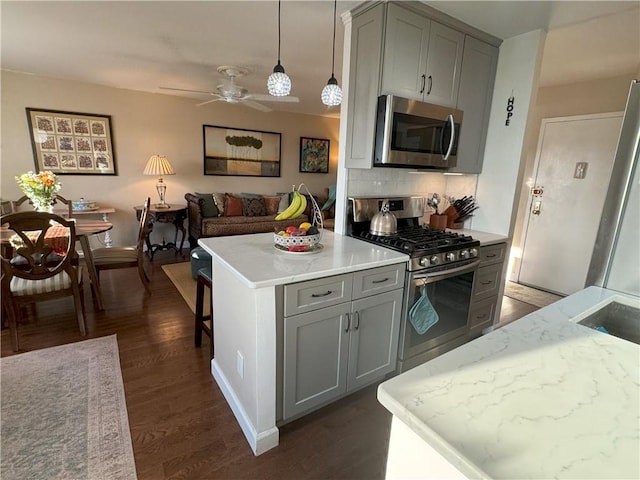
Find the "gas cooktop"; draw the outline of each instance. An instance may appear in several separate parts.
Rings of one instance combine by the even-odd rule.
[[[379,209],[383,199],[368,198],[350,198],[351,207],[348,218],[347,227],[348,234],[356,238],[408,254],[411,259],[407,268],[411,271],[426,269],[440,270],[454,267],[471,262],[478,256],[478,249],[480,242],[467,235],[420,225],[419,221],[423,214],[423,198],[417,197],[397,197],[389,199],[390,210],[397,218],[397,233],[383,236],[370,233],[371,218]]]
[[[416,225],[400,228],[396,234],[387,236],[374,235],[367,231],[353,234],[355,237],[366,241],[384,246],[399,251],[404,252],[412,256],[420,256],[457,250],[463,248],[479,247],[480,242],[469,236],[459,234],[452,232],[433,229],[427,226],[422,226]]]

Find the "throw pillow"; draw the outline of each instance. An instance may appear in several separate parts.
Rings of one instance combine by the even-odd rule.
[[[261,194],[247,193],[243,193],[245,192],[241,193],[240,192],[240,197],[249,198],[257,198],[262,196]]]
[[[275,215],[278,213],[280,200],[280,196],[263,196],[266,208],[266,215]]]
[[[323,211],[329,210],[334,203],[335,202],[336,190],[336,186],[335,184],[328,187],[328,198],[325,203],[320,210],[325,210]]]
[[[282,193],[284,194],[279,194],[280,199],[278,208],[277,213],[281,213],[285,210],[287,209],[290,204],[289,197],[289,193]]]
[[[243,216],[243,205],[242,198],[235,196],[231,194],[227,193],[225,196],[225,200],[226,208],[224,214],[226,216]]]
[[[202,213],[203,217],[215,217],[219,216],[219,211],[216,205],[212,194],[198,193],[196,191],[195,195],[204,200],[204,203],[202,209]]]
[[[255,197],[242,197],[243,209],[243,215],[248,217],[259,216],[266,216],[266,207],[264,199],[261,197],[253,198]]]
[[[219,212],[218,216],[224,216],[225,208],[225,203],[226,197],[225,193],[213,193],[212,195],[217,208]]]

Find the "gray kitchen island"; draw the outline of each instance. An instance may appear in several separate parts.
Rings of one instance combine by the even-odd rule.
[[[292,417],[308,408],[300,401],[280,390],[286,374],[279,365],[292,366],[283,360],[283,316],[287,314],[284,290],[290,288],[289,300],[293,338],[298,329],[309,323],[307,315],[317,315],[320,310],[309,304],[315,300],[325,302],[327,312],[386,295],[396,294],[396,299],[389,302],[390,310],[381,310],[399,319],[401,303],[397,298],[398,291],[402,291],[407,255],[331,232],[325,231],[321,240],[323,248],[310,253],[293,253],[275,249],[271,233],[199,239],[199,244],[212,256],[213,278],[213,338],[216,354],[212,362],[212,374],[233,411],[254,453],[258,455],[278,445],[280,436],[277,424],[287,406],[286,397],[291,399]],[[353,338],[365,328],[360,325],[365,319],[347,311],[326,317],[336,320],[337,332]],[[388,364],[375,372],[380,375],[395,368],[399,324],[395,321],[387,332]],[[300,344],[311,349],[314,336],[319,340],[327,336],[327,329],[319,326],[316,334],[313,330],[306,332],[309,342]],[[341,394],[337,392],[318,403],[312,401],[319,395],[307,394],[303,400],[311,399],[310,409]],[[351,383],[370,381],[367,375],[355,375]],[[315,362],[321,368],[326,362],[319,356]],[[310,385],[294,385],[302,393]],[[313,356],[307,356],[304,364],[313,364]],[[296,353],[296,359],[305,354],[303,350]],[[373,353],[369,350],[367,360],[371,362]],[[350,343],[341,336],[340,344]],[[377,317],[374,322],[379,328],[381,324]],[[313,288],[324,289],[315,294]],[[338,353],[344,357],[342,345]],[[293,374],[294,379],[306,376]],[[314,325],[330,325],[326,322]]]

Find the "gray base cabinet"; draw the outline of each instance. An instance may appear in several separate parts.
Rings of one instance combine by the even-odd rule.
[[[284,326],[282,410],[284,420],[294,417],[323,405],[346,394],[383,378],[386,374],[395,371],[403,296],[404,265],[385,267],[285,286],[285,309]],[[308,310],[308,298],[327,299],[328,307],[316,303],[317,308],[303,313],[288,315],[298,311],[295,298],[300,298]],[[348,298],[341,293],[334,295],[338,291],[335,286],[354,285]],[[342,303],[334,304],[337,296],[343,299]]]
[[[507,243],[501,243],[480,247],[479,253],[480,263],[478,270],[474,278],[472,289],[472,297],[468,322],[469,337],[474,338],[481,335],[483,329],[493,325],[499,299],[498,295],[500,286],[501,277],[504,265],[507,247]]]

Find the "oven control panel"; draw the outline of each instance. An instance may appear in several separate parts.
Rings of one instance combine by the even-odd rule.
[[[411,271],[422,269],[428,269],[439,266],[446,266],[459,261],[461,265],[467,263],[466,260],[471,260],[478,257],[478,248],[470,248],[468,249],[464,249],[451,251],[444,253],[438,253],[411,259]]]

